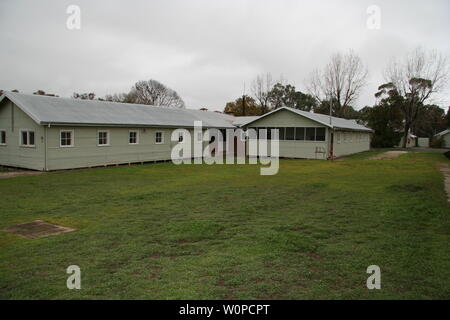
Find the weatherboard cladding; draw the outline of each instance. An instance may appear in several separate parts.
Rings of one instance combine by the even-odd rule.
[[[184,109],[112,102],[93,100],[85,100],[34,95],[6,92],[0,99],[0,101],[7,97],[17,105],[29,116],[39,124],[48,124],[88,126],[121,126],[186,127],[193,127],[195,121],[202,121],[203,127],[212,128],[233,128],[245,126],[259,119],[270,115],[281,110],[288,110],[294,113],[317,122],[323,125],[337,129],[353,130],[371,132],[372,130],[360,125],[354,120],[331,117],[331,126],[329,116],[285,107],[273,111],[259,117],[235,117],[220,113],[188,109]]]
[[[372,130],[364,126],[359,124],[354,120],[349,120],[335,117],[331,117],[331,125],[330,122],[330,116],[322,114],[314,113],[286,107],[282,107],[284,108],[277,109],[257,118],[249,117],[248,121],[243,121],[242,126],[247,126],[252,123],[264,117],[270,116],[272,114],[281,110],[287,110],[299,115],[317,122],[328,127],[336,129],[342,129],[358,131],[372,132]]]

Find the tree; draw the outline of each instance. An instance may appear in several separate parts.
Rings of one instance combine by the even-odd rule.
[[[244,108],[243,97],[241,97],[237,99],[233,102],[228,102],[225,107],[224,109],[224,113],[227,113],[232,114],[236,116],[257,116],[262,114],[262,109],[255,100],[254,98],[248,96],[244,96],[245,98],[245,115],[244,112]]]
[[[133,91],[129,93],[122,93],[110,95],[106,95],[104,99],[104,100],[112,102],[125,103],[136,103],[136,97]]]
[[[400,133],[403,123],[403,117],[400,109],[398,105],[392,105],[388,100],[384,100],[373,107],[362,108],[361,113],[363,120],[366,125],[374,130],[374,133],[371,142],[372,147],[392,147],[398,145],[402,134]]]
[[[270,108],[270,93],[273,87],[272,75],[269,73],[258,75],[252,84],[252,91],[253,95],[260,106],[262,114],[267,113]]]
[[[155,80],[151,79],[147,81],[138,81],[131,90],[129,94],[135,98],[135,103],[151,105],[160,106],[183,108],[185,107],[185,103],[178,94],[177,92],[167,87],[163,84]]]
[[[57,97],[59,96],[55,94],[51,94],[47,93],[43,90],[36,90],[38,91],[32,93],[35,95],[39,95],[48,96]]]
[[[339,108],[338,104],[336,100],[334,100],[331,102],[327,100],[323,100],[318,106],[314,108],[314,112],[317,113],[321,114],[330,115],[330,106],[332,106],[331,115],[333,116],[342,118],[347,119],[356,119],[360,118],[360,113],[351,106],[343,106]]]
[[[447,128],[450,128],[450,108],[449,106],[447,111],[446,118],[446,124]]]
[[[404,126],[403,130],[404,138],[402,147],[405,148],[408,134],[417,120],[426,101],[428,101],[436,92],[440,92],[445,86],[447,82],[448,65],[447,58],[436,51],[426,51],[422,48],[418,48],[401,61],[396,59],[392,59],[385,71],[385,80],[388,82],[380,86],[378,91],[375,96],[378,97],[388,96],[401,98],[401,108],[404,118]]]
[[[92,92],[90,93],[78,93],[74,92],[72,97],[75,99],[88,100],[95,100],[96,94]]]
[[[368,72],[360,57],[350,50],[347,54],[336,53],[331,57],[331,61],[321,70],[316,69],[312,73],[306,86],[309,92],[317,101],[320,104],[326,101],[332,103],[332,107],[335,111],[337,116],[343,115],[343,108],[352,104],[358,97],[362,89],[365,85]]]
[[[415,134],[420,137],[427,137],[431,139],[436,134],[443,131],[447,128],[447,121],[445,113],[443,109],[436,105],[424,105],[421,111],[421,115],[416,121],[412,129]]]
[[[295,86],[289,84],[285,85],[281,83],[276,83],[273,87],[269,94],[269,100],[273,106],[274,109],[276,109],[284,106],[301,110],[308,111],[316,109],[317,104],[315,100],[311,95],[307,94],[301,92],[296,90]]]

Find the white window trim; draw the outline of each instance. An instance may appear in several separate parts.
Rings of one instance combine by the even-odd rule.
[[[105,147],[110,146],[110,131],[108,130],[98,130],[97,133],[97,138],[96,136],[97,142],[97,146],[101,147]],[[99,136],[100,132],[106,132],[107,134],[107,144],[100,144],[99,141]]]
[[[35,148],[36,146],[36,133],[34,130],[28,129],[20,129],[19,140],[19,145],[20,147],[29,148]],[[33,132],[34,134],[34,143],[33,145],[29,144],[26,145],[22,143],[22,134],[23,132],[27,132],[27,142],[29,142],[29,132]]]
[[[164,132],[162,131],[157,131],[155,132],[155,136],[154,138],[155,144],[164,144]],[[156,139],[157,133],[161,133],[161,142],[157,142]]]
[[[7,145],[6,130],[7,129],[1,129],[0,127],[0,146],[5,146]],[[2,143],[1,140],[1,133],[4,132],[5,132],[5,143]]]
[[[69,148],[74,147],[74,130],[72,129],[68,130],[64,129],[61,129],[60,132],[59,141],[60,139],[60,147],[63,148]],[[62,140],[61,136],[62,132],[71,132],[71,145],[62,145],[61,140]]]
[[[138,145],[140,141],[140,137],[139,130],[129,130],[128,139],[128,144],[131,145]],[[136,143],[130,143],[130,134],[131,132],[135,132],[136,134]]]

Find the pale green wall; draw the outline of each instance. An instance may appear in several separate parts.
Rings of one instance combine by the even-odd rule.
[[[326,141],[321,142],[309,141],[280,141],[279,146],[279,157],[309,159],[327,159],[329,152],[328,142],[329,140],[329,130],[326,126]],[[250,124],[247,128],[270,127],[325,127],[325,126],[302,116],[287,110],[281,110],[256,121]],[[316,153],[316,148],[319,147],[327,153]]]
[[[370,150],[370,140],[371,136],[370,133],[363,132],[343,131],[335,131],[334,134],[333,153],[335,157],[339,157],[343,156],[362,152]]]
[[[0,104],[0,129],[6,129],[6,146],[0,145],[0,165],[19,167],[40,170],[45,170],[45,131],[44,127],[40,126],[10,101],[8,99],[4,99]],[[23,129],[33,130],[35,133],[35,147],[24,147],[20,146],[20,130]]]
[[[446,148],[450,148],[450,133],[447,133],[447,134],[443,136],[444,142],[444,147]]]
[[[177,143],[171,141],[171,135],[174,129],[164,128],[149,128],[85,127],[52,127],[48,129],[48,169],[53,170],[73,168],[90,167],[115,164],[144,162],[149,161],[170,160],[172,147]],[[73,130],[74,134],[74,147],[60,147],[60,130]],[[108,130],[110,138],[110,146],[97,146],[98,130]],[[139,133],[139,144],[135,145],[129,145],[128,140],[130,130],[137,130]],[[164,133],[164,144],[156,144],[155,139],[155,134],[158,130]],[[193,130],[189,130],[191,134],[191,138],[193,138]]]

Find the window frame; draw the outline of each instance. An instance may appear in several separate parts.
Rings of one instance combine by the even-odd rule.
[[[163,131],[156,131],[155,134],[155,144],[164,144],[164,135]],[[159,132],[161,135],[161,140],[159,143],[157,140],[157,136]]]
[[[318,142],[326,142],[327,140],[327,131],[325,127],[315,127],[315,140],[313,141]],[[324,131],[323,136],[323,140],[318,140],[318,130],[322,130]]]
[[[60,143],[60,147],[63,148],[67,148],[74,147],[74,130],[72,129],[61,129],[60,132],[59,139]],[[63,132],[70,132],[71,134],[70,141],[71,139],[71,144],[69,145],[62,145],[62,136],[61,136]]]
[[[128,135],[128,144],[131,145],[139,145],[140,141],[139,132],[139,130],[129,130]],[[131,136],[129,135],[132,133],[136,133],[136,142],[133,143],[131,142],[130,141]]]
[[[110,146],[110,131],[108,130],[97,130],[97,146],[100,147],[105,147]],[[105,144],[100,144],[100,133],[102,133],[104,132],[106,133],[107,143]]]
[[[6,129],[0,129],[0,146],[6,146],[7,144]],[[3,143],[2,141],[2,137],[4,133],[4,137],[5,139]]]
[[[305,140],[303,141],[310,142],[316,142],[316,127],[305,127]],[[314,135],[313,139],[308,139],[308,130],[312,130],[314,131]]]
[[[36,146],[36,134],[34,130],[28,129],[20,129],[19,142],[19,146],[22,147],[31,148],[35,148]],[[27,138],[27,144],[23,144],[23,134],[25,131]],[[29,143],[30,139],[30,135],[31,131],[33,133],[33,137],[34,143],[32,144]]]

